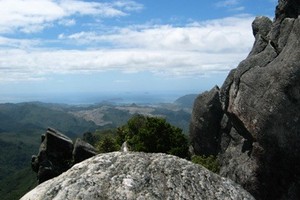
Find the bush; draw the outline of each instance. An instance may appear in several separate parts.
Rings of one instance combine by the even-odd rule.
[[[107,135],[105,136],[100,140],[96,143],[96,149],[97,149],[99,153],[106,153],[120,150],[120,147],[116,141],[116,138],[111,135]]]
[[[198,164],[199,164],[203,166],[209,170],[215,173],[219,173],[220,169],[220,165],[219,162],[218,162],[216,157],[212,155],[208,156],[201,156],[195,155],[193,156],[192,157],[192,162]]]
[[[132,150],[135,151],[149,152],[158,153],[158,152],[172,154],[184,158],[188,158],[188,142],[186,137],[182,132],[182,130],[167,123],[165,119],[156,117],[148,117],[140,115],[136,115],[131,118],[124,126],[118,128],[117,133],[117,142],[121,145],[125,141],[127,141]]]

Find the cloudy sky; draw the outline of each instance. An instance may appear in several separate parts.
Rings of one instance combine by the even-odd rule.
[[[221,85],[230,69],[236,67],[239,62],[246,57],[254,41],[251,28],[251,23],[256,16],[263,15],[273,18],[277,0],[110,0],[0,0],[0,102],[13,101],[14,96],[31,95],[33,100],[34,95],[52,95],[82,93],[89,93],[158,92],[196,93],[209,89],[217,84]]]

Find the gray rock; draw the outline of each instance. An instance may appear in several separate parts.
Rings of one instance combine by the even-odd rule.
[[[97,150],[90,144],[86,142],[79,138],[77,138],[74,145],[73,154],[73,160],[74,164],[82,161],[93,156],[97,155]]]
[[[126,140],[124,143],[123,141],[123,143],[120,150],[122,152],[129,152],[130,151],[130,147],[127,142]]]
[[[38,184],[57,176],[71,168],[74,164],[91,157],[96,155],[96,151],[93,146],[85,142],[80,139],[76,140],[75,147],[74,146],[72,140],[63,134],[56,130],[51,128],[48,128],[45,134],[41,138],[41,143],[38,155],[36,156],[32,156],[31,165],[33,171],[37,173]]]
[[[218,199],[246,200],[254,199],[251,195],[236,184],[230,180],[219,176],[205,169],[205,168],[174,156],[163,154],[153,154],[126,152],[112,152],[114,153],[101,154],[73,166],[70,170],[55,178],[41,184],[21,198],[21,200],[83,199],[101,199],[105,200],[114,199],[129,199],[136,200],[149,199],[154,200],[159,199],[163,200],[168,199],[203,199],[207,200]]]
[[[279,4],[276,9],[276,16],[273,22],[265,17],[257,17],[252,25],[255,42],[251,51],[247,58],[239,64],[237,68],[232,70],[229,74],[220,90],[220,99],[224,115],[220,120],[221,113],[207,119],[201,124],[211,124],[204,134],[202,129],[195,130],[192,126],[190,133],[197,137],[191,137],[193,144],[199,144],[198,140],[210,142],[201,146],[205,148],[211,146],[215,147],[219,151],[208,150],[209,154],[217,154],[221,165],[220,174],[233,180],[241,185],[258,199],[300,199],[300,16],[300,0],[279,0]],[[202,110],[207,107],[204,100],[202,105],[197,105],[194,109],[194,116],[203,116]],[[212,137],[219,134],[220,139],[213,141]],[[220,131],[216,127],[220,126]]]
[[[219,98],[219,89],[216,85],[211,91],[205,92],[197,97],[194,103],[190,127],[190,136],[195,154],[200,155],[216,155],[219,151],[220,147],[219,143],[220,136],[219,131],[220,133],[220,122],[222,118],[223,114],[221,104]]]
[[[267,47],[268,43],[268,35],[272,27],[272,22],[269,18],[261,16],[262,17],[256,17],[252,24],[253,34],[255,37],[255,42],[253,48],[250,53],[250,55],[255,55],[261,52]]]
[[[32,157],[32,163],[31,163],[33,171],[37,172],[38,183],[41,183],[58,175],[70,168],[72,159],[73,143],[71,139],[54,129],[48,128],[45,135],[42,135],[42,139],[38,155]]]
[[[256,37],[257,34],[259,34],[264,37],[268,37],[266,36],[268,35],[270,31],[272,26],[272,22],[268,17],[260,16],[261,17],[256,17],[252,24],[253,34]]]
[[[258,199],[300,199],[300,116],[300,20],[298,16],[300,12],[300,1],[293,0],[289,1],[280,0],[276,12],[276,16],[271,28],[262,26],[265,30],[260,34],[260,25],[253,25],[256,36],[256,41],[250,54],[227,78],[220,91],[223,109],[232,125],[231,130],[227,132],[229,136],[223,135],[221,141],[223,150],[219,156],[221,163],[221,175],[228,177],[240,184],[249,191]],[[261,41],[263,35],[265,42]],[[261,24],[269,24],[268,21]]]

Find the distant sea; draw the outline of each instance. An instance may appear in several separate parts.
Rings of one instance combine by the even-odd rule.
[[[187,94],[189,94],[192,92],[120,92],[118,93],[80,93],[58,94],[6,94],[0,96],[0,103],[13,103],[30,102],[37,101],[47,103],[56,103],[76,105],[84,105],[104,103],[121,104],[130,104],[134,103],[139,104],[147,104],[168,103],[172,103],[178,98]]]

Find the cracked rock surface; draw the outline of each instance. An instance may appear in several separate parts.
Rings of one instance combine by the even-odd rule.
[[[164,200],[169,199],[206,199],[204,200],[221,199],[235,200],[237,199],[250,200],[254,199],[250,194],[232,181],[217,175],[200,166],[174,156],[163,154],[152,154],[128,152],[112,152],[114,153],[101,154],[77,164],[69,170],[61,175],[45,182],[41,184],[21,198],[21,200],[32,200],[87,199],[91,200],[96,199],[130,199],[134,200],[139,199],[149,199],[153,200],[158,199]]]
[[[300,16],[300,0],[279,0],[275,13],[276,18],[272,21],[266,17],[257,17],[252,24],[255,41],[252,49],[247,58],[241,62],[238,66],[230,72],[219,92],[219,98],[223,111],[223,117],[215,116],[214,120],[219,119],[220,128],[213,133],[215,140],[197,148],[203,150],[197,154],[217,154],[221,165],[220,175],[231,179],[240,184],[257,199],[300,199]],[[214,130],[216,126],[199,129],[198,133],[193,133],[194,141],[207,141],[206,130]],[[198,120],[194,124],[200,123],[199,127],[212,123]],[[209,151],[211,145],[218,146],[219,152]],[[201,102],[195,102],[199,111]],[[203,118],[198,111],[198,119]]]

